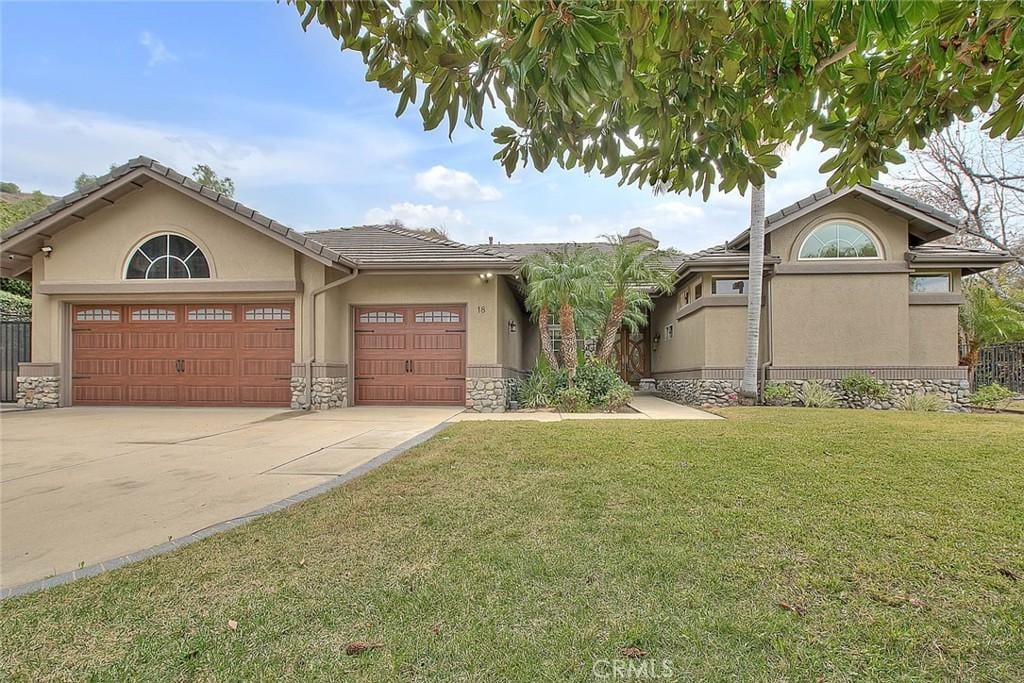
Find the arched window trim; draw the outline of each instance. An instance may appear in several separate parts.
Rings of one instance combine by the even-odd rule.
[[[153,231],[136,242],[128,251],[124,259],[121,271],[121,280],[128,280],[128,270],[134,256],[139,249],[153,238],[171,236],[176,236],[187,240],[193,244],[206,260],[209,272],[209,278],[194,278],[198,279],[214,279],[216,275],[216,270],[207,245],[195,236],[183,231],[178,227],[169,227]],[[185,278],[167,278],[167,280],[185,280]],[[149,278],[135,280],[142,281],[149,281]],[[176,260],[181,261],[182,259],[171,256]],[[165,278],[154,278],[154,280],[162,280]]]
[[[825,262],[842,261],[876,261],[885,259],[885,251],[880,240],[873,230],[859,220],[843,216],[832,216],[815,224],[806,234],[800,242],[795,254],[797,261]],[[806,244],[819,229],[837,223],[845,223],[863,232],[873,244],[878,256],[862,256],[844,257],[840,256],[832,257],[801,257],[802,253]]]

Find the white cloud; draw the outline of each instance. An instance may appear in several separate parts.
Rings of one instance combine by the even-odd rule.
[[[397,220],[411,228],[426,228],[445,227],[453,225],[462,225],[468,222],[465,216],[461,211],[445,206],[437,206],[430,204],[415,204],[407,202],[393,204],[386,209],[376,207],[367,211],[365,217],[367,222],[373,224],[382,224]]]
[[[148,52],[149,56],[147,65],[151,67],[166,63],[176,62],[178,59],[177,55],[170,51],[161,39],[148,31],[143,31],[140,35],[139,42]]]
[[[81,172],[102,173],[113,163],[120,164],[140,154],[150,156],[187,174],[196,163],[205,163],[235,180],[241,199],[263,206],[249,193],[255,188],[280,188],[285,185],[366,184],[382,181],[414,148],[413,142],[400,133],[368,123],[306,110],[291,111],[290,119],[301,122],[292,128],[301,132],[293,135],[227,135],[160,122],[136,121],[94,112],[60,108],[5,96],[0,101],[4,115],[2,122],[3,152],[2,167],[4,178],[17,176],[20,184],[57,194],[70,192],[72,180]]]
[[[448,168],[442,165],[435,165],[427,171],[416,174],[415,181],[417,188],[427,192],[440,199],[447,201],[457,200],[472,201],[495,201],[501,199],[502,193],[495,187],[481,184],[471,174]]]

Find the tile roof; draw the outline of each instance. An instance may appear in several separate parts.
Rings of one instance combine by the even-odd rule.
[[[263,215],[252,209],[148,157],[139,156],[116,168],[79,189],[57,199],[42,209],[11,226],[0,235],[0,242],[6,242],[29,230],[46,219],[73,205],[99,195],[116,181],[134,172],[140,171],[162,177],[173,185],[212,202],[265,232],[274,233],[295,249],[344,265],[349,265],[349,260],[341,254],[327,249],[321,244],[307,237],[302,233]]]
[[[306,234],[329,249],[343,254],[361,267],[445,265],[449,266],[486,264],[514,266],[517,261],[502,249],[468,245],[442,238],[432,237],[419,232],[388,225],[369,225],[308,232]]]
[[[909,208],[925,214],[939,222],[947,224],[953,229],[960,223],[956,218],[932,206],[922,202],[903,192],[877,182],[872,182],[869,186],[858,185],[853,189],[867,188],[896,202]],[[801,210],[830,198],[839,193],[827,188],[814,193],[767,216],[765,225],[769,226]]]
[[[575,246],[583,248],[589,248],[602,252],[610,252],[613,245],[603,242],[557,242],[535,243],[496,243],[492,245],[487,245],[504,252],[517,261],[539,253],[557,251],[567,246]],[[687,258],[687,254],[674,250],[664,250],[668,252],[665,257],[665,263],[668,268],[675,269]]]
[[[1004,250],[989,249],[980,247],[972,247],[948,244],[940,244],[931,243],[910,247],[910,254],[935,255],[950,256],[957,257],[961,256],[969,258],[979,256],[1008,257],[1013,257],[1010,253]]]

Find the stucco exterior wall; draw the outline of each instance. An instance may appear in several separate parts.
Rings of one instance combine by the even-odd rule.
[[[958,341],[956,333],[958,322],[958,305],[911,305],[910,309],[909,328],[909,364],[921,366],[956,366],[958,362]]]
[[[83,221],[55,235],[51,241],[53,251],[46,264],[46,279],[53,281],[118,281],[123,279],[125,265],[136,247],[149,237],[164,232],[179,233],[189,238],[203,250],[210,264],[212,278],[223,280],[285,279],[294,277],[294,251],[211,208],[159,183],[150,183],[143,189],[120,200],[116,204],[89,216]]]
[[[505,367],[524,371],[530,369],[533,364],[533,359],[527,360],[525,353],[525,342],[528,331],[525,322],[525,316],[513,290],[515,281],[500,275],[497,279],[496,293],[498,310],[496,335],[498,344],[497,352],[499,363]],[[516,331],[509,332],[509,321],[514,322]]]
[[[727,307],[716,307],[704,309],[706,320],[706,352],[705,365],[709,367],[743,367],[745,355],[746,308],[739,306],[729,306]]]
[[[676,296],[668,296],[657,299],[655,308],[652,314],[652,337],[659,334],[661,338],[655,350],[652,342],[652,351],[651,368],[652,374],[670,372],[701,367],[705,364],[705,342],[706,336],[705,317],[708,309],[703,309],[688,316],[681,320],[677,320]],[[669,324],[673,324],[673,338],[668,340],[665,327]]]
[[[327,357],[351,364],[352,306],[370,304],[394,305],[399,304],[465,304],[467,313],[467,365],[492,365],[498,363],[498,321],[501,317],[497,291],[501,285],[498,277],[486,282],[474,274],[442,275],[427,274],[405,275],[381,275],[361,274],[354,279],[324,293],[327,316],[332,320],[329,333],[325,339],[325,352]]]
[[[815,366],[904,365],[908,364],[909,315],[907,275],[897,273],[870,274],[789,275],[777,276],[773,279],[772,312],[773,366]]]

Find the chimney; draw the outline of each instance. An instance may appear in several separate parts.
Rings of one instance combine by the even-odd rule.
[[[653,249],[658,248],[659,242],[648,229],[640,227],[635,227],[630,229],[626,236],[622,238],[622,242],[626,244],[643,243],[648,244]]]
[[[489,245],[493,245],[494,243],[494,237],[489,235],[488,240]]]

